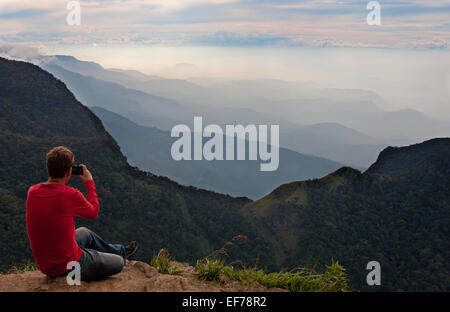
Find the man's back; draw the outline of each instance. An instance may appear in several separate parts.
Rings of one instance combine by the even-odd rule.
[[[75,222],[74,217],[80,217],[86,219],[95,219],[98,214],[99,206],[94,182],[91,180],[85,182],[88,195],[88,200],[77,190],[60,183],[40,183],[29,188],[27,199],[27,210],[26,214],[27,230],[33,255],[40,270],[44,273],[50,276],[54,276],[62,274],[66,272],[66,265],[71,261],[76,261],[80,258],[82,251],[75,241]]]

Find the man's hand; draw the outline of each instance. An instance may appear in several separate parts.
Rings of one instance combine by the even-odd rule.
[[[93,180],[93,178],[90,172],[84,164],[80,164],[80,165],[83,169],[83,175],[79,175],[80,179],[84,182],[88,181],[89,180]]]

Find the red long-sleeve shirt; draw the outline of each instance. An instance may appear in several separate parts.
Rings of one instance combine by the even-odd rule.
[[[45,274],[49,276],[57,276],[63,274],[67,271],[66,266],[71,261],[78,261],[82,253],[81,248],[76,244],[75,227],[75,217],[91,220],[98,216],[99,206],[94,180],[89,180],[84,183],[87,191],[87,200],[79,190],[73,188],[63,184],[59,184],[39,183],[29,188],[27,197],[26,208],[26,222],[28,235],[33,256],[39,269]]]

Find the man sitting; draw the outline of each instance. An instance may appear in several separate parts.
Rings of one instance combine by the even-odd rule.
[[[97,218],[99,211],[99,204],[95,185],[91,174],[85,165],[81,165],[83,173],[77,176],[84,182],[87,193],[87,200],[80,191],[66,185],[72,176],[72,167],[74,163],[74,155],[67,147],[59,146],[49,151],[46,156],[46,164],[48,175],[48,181],[31,186],[28,191],[26,206],[26,218],[27,230],[33,256],[39,269],[48,276],[53,277],[66,274],[68,270],[67,264],[75,260],[80,264],[81,272],[81,279],[86,281],[102,279],[121,272],[126,260],[137,252],[137,244],[133,241],[126,247],[119,244],[108,244],[99,236],[85,227],[75,229],[75,217],[91,220]]]

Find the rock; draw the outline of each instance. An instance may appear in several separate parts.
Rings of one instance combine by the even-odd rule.
[[[144,273],[147,278],[151,278],[158,274],[158,273],[157,269],[153,267],[146,263],[138,261],[134,261],[129,264],[132,265],[133,265],[138,268]]]
[[[228,277],[222,274],[219,277],[219,282],[220,280],[221,284],[225,285],[229,285],[231,281]]]
[[[123,270],[118,274],[101,281],[86,282],[82,281],[80,286],[71,286],[67,284],[65,276],[54,278],[48,278],[39,271],[30,271],[22,273],[0,274],[0,291],[17,292],[47,291],[68,292],[165,292],[206,292],[229,291],[287,291],[282,289],[268,289],[260,285],[253,287],[245,286],[236,281],[231,281],[225,276],[221,277],[222,284],[217,287],[217,283],[211,283],[199,280],[197,275],[193,267],[186,263],[173,262],[172,265],[177,266],[182,272],[181,276],[177,275],[159,274],[155,268],[146,263],[138,261],[127,261]]]

